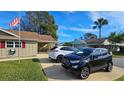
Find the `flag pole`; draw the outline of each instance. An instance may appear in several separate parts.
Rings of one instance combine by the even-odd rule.
[[[20,45],[21,47],[20,42],[20,14],[18,10],[18,12],[19,24],[18,28],[19,32],[18,31],[19,36],[18,40],[19,38],[19,42],[18,55],[18,60],[20,64]]]

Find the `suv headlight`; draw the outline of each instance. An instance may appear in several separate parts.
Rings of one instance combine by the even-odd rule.
[[[70,60],[70,63],[79,63],[81,61],[79,60]]]

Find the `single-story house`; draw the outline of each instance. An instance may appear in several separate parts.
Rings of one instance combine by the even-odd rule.
[[[106,48],[112,51],[123,51],[124,53],[124,43],[117,43],[113,44],[110,42],[109,41],[107,38],[99,38],[101,39],[97,39],[83,40],[78,40],[74,41],[76,40],[73,41],[74,47],[82,47],[80,46],[85,47],[92,47],[96,48],[99,47]],[[78,41],[78,45],[77,43]]]
[[[82,47],[86,47],[87,45],[86,46],[87,42],[86,44],[85,40],[81,40],[75,39],[75,40],[71,42],[73,46],[78,48]]]
[[[50,46],[48,47],[52,47],[52,45],[56,42],[55,39],[51,38],[53,37],[49,35],[38,35],[38,34],[34,32],[24,31],[20,31],[20,45],[19,42],[19,31],[10,30],[0,29],[0,58],[16,57],[20,55],[21,57],[31,56],[35,56],[39,51],[38,52],[39,48],[40,48],[46,45],[46,44]],[[19,53],[20,51],[20,54]]]

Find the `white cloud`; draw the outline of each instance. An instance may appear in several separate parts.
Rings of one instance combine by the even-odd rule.
[[[65,11],[65,13],[67,13],[72,14],[77,12],[75,11]]]
[[[60,31],[61,29],[64,30],[68,30],[68,28],[64,26],[60,25],[59,28]]]
[[[90,17],[92,21],[97,20],[97,18],[102,17],[107,19],[109,23],[109,25],[108,23],[109,29],[117,29],[117,30],[121,29],[119,30],[124,29],[124,12],[120,11],[109,11],[107,12],[103,11],[99,12],[91,11],[93,12],[89,12],[89,17]]]
[[[85,27],[81,24],[78,24],[79,27]]]
[[[84,32],[95,32],[99,30],[94,29],[84,28],[72,27],[70,27],[69,30],[77,31]]]
[[[58,34],[58,36],[69,37],[71,37],[71,35],[66,34],[62,33],[60,34]]]
[[[99,30],[88,28],[76,27],[71,27],[59,26],[59,30],[65,30],[74,31],[85,32],[83,33],[90,32],[97,32]]]
[[[59,30],[58,32],[58,36],[69,37],[71,37],[71,35],[67,34],[66,35],[63,31]],[[64,28],[63,27],[63,29],[64,29]]]

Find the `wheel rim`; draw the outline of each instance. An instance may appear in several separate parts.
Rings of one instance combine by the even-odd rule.
[[[59,56],[57,59],[57,62],[61,63],[62,57],[63,56]]]
[[[89,72],[88,68],[84,68],[81,72],[81,78],[83,78],[84,79],[88,77],[89,73]]]
[[[112,71],[112,65],[113,64],[109,63],[108,70],[111,71]]]

